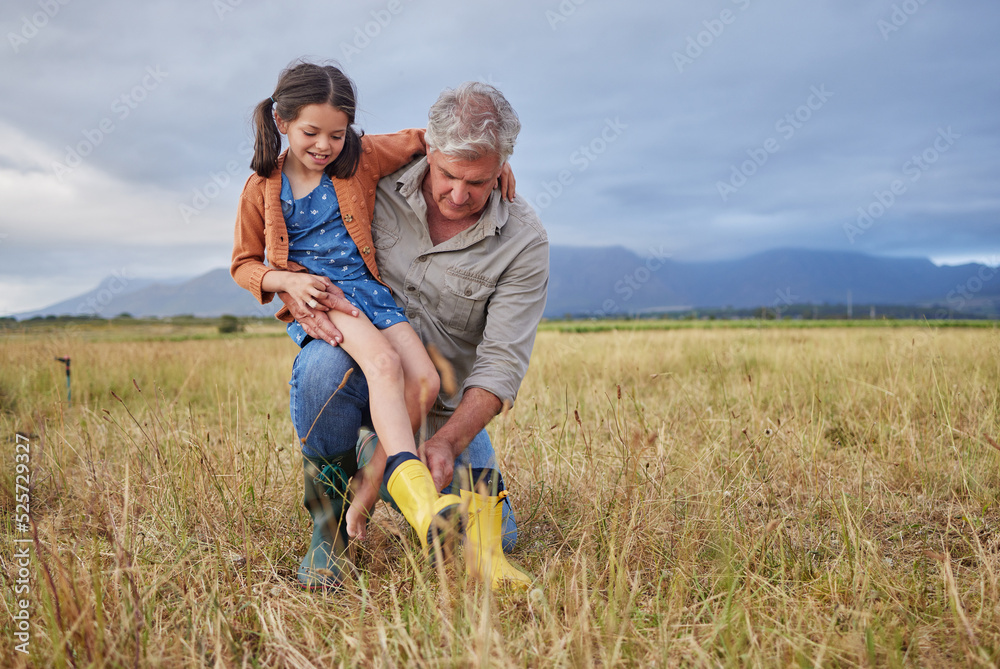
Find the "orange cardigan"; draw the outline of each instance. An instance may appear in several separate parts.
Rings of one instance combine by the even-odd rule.
[[[288,237],[280,201],[281,171],[287,150],[279,158],[277,167],[266,179],[254,173],[247,180],[240,199],[235,228],[231,273],[238,285],[250,291],[261,304],[271,302],[275,293],[262,292],[261,281],[265,273],[271,270],[306,271],[304,267],[288,260]],[[347,179],[332,178],[344,224],[373,276],[381,281],[375,261],[375,251],[371,233],[376,187],[381,177],[391,174],[426,152],[423,129],[408,129],[393,134],[361,136],[362,150],[356,175]],[[275,316],[286,322],[294,320],[284,306]]]

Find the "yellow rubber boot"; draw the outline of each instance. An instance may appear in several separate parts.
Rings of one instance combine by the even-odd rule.
[[[424,549],[434,548],[436,537],[448,557],[451,547],[461,531],[461,520],[459,512],[462,501],[460,497],[452,494],[440,495],[435,488],[431,474],[423,462],[415,457],[397,465],[386,483],[387,489],[393,500],[408,522],[416,531]]]
[[[532,583],[531,577],[513,566],[506,558],[501,547],[502,531],[502,502],[508,491],[500,491],[496,496],[487,496],[462,489],[461,493],[462,501],[468,504],[469,518],[466,529],[466,564],[473,574],[482,581],[490,583],[492,589],[496,590],[505,585],[512,586],[519,589],[527,589]]]

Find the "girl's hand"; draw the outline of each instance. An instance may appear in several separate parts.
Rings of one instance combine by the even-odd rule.
[[[277,296],[288,308],[293,318],[300,323],[307,335],[315,339],[320,339],[334,346],[343,341],[343,336],[330,319],[329,311],[337,311],[356,317],[359,313],[357,308],[344,297],[343,291],[324,277],[315,277],[326,282],[326,296],[321,303],[318,299],[315,309],[308,304],[303,305],[286,292],[278,292]]]
[[[498,181],[499,186],[502,198],[512,202],[515,197],[515,179],[511,168],[509,162],[505,162],[501,170]]]
[[[329,309],[320,302],[329,298],[328,290],[332,284],[327,278],[302,272],[296,272],[273,270],[266,273],[262,279],[261,284],[262,290],[269,292],[286,293],[291,299],[291,303],[283,299],[294,313],[301,313],[306,307],[325,311]]]
[[[326,290],[330,282],[323,277],[294,271],[285,281],[286,291],[295,300],[301,303],[301,306],[313,309],[326,310],[318,301],[327,297]]]

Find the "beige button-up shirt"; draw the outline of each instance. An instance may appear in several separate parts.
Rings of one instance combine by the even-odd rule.
[[[382,277],[425,345],[434,344],[454,368],[459,392],[453,397],[441,395],[432,413],[444,418],[455,410],[465,389],[476,387],[489,391],[504,402],[513,403],[527,369],[536,331],[545,306],[549,267],[547,234],[534,211],[521,197],[509,204],[494,190],[477,224],[438,245],[432,245],[428,231],[427,210],[421,187],[428,165],[424,157],[379,181],[372,230],[378,264]]]

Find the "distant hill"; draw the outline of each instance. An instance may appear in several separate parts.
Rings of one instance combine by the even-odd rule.
[[[571,247],[552,247],[550,255],[552,272],[546,315],[620,315],[685,308],[735,308],[780,307],[792,304],[832,304],[943,305],[959,310],[969,307],[1000,304],[1000,271],[980,264],[938,267],[927,259],[878,257],[858,253],[788,249],[771,250],[740,259],[724,261],[685,263],[657,257],[643,258],[623,248],[584,249]]]
[[[664,256],[644,257],[620,247],[593,248],[553,246],[550,253],[551,273],[545,316],[616,316],[697,308],[771,308],[797,304],[820,304],[941,305],[960,311],[973,307],[982,312],[996,314],[1000,305],[1000,271],[980,264],[938,267],[926,259],[877,257],[858,253],[783,249],[772,250],[736,260],[693,263],[678,262]],[[35,316],[96,314],[107,319],[126,312],[136,317],[190,315],[208,317],[229,314],[240,316],[272,316],[280,304],[261,305],[234,283],[226,269],[217,269],[192,279],[167,282],[110,277],[94,290],[39,310],[16,315],[21,320]]]
[[[224,314],[264,317],[273,316],[281,302],[260,306],[253,297],[233,281],[227,269],[217,269],[191,279],[163,281],[115,277],[107,277],[94,290],[38,310],[15,315],[20,320],[37,316],[93,314],[103,318],[110,318],[125,313],[138,317],[165,317],[183,315],[202,317],[212,317]]]

